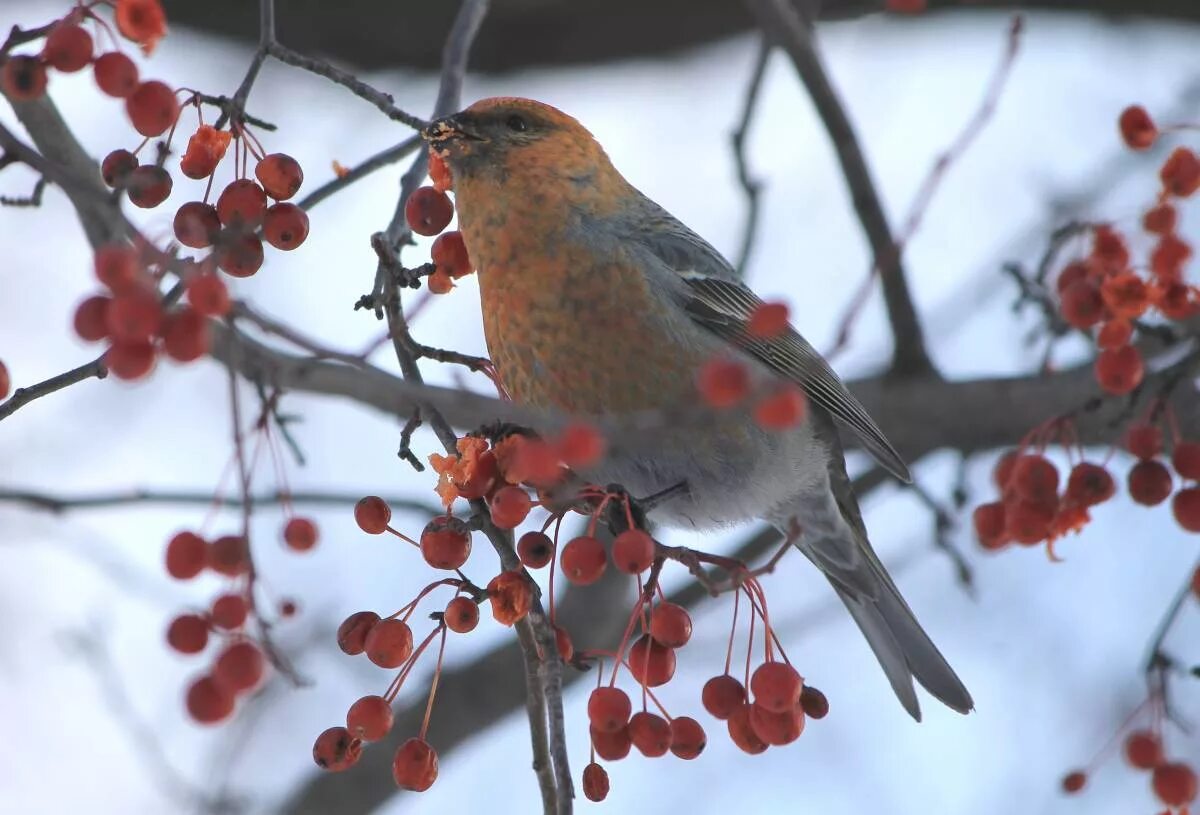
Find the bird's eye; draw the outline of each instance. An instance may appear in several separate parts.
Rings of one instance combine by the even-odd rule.
[[[518,132],[525,132],[528,128],[528,123],[521,115],[513,114],[506,119],[506,125],[511,131]]]

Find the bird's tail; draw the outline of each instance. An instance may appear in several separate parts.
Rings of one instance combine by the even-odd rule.
[[[858,570],[857,580],[873,583],[874,591],[864,595],[830,575],[830,581],[864,635],[901,703],[914,719],[920,721],[921,713],[913,683],[914,677],[928,692],[951,708],[961,713],[973,710],[973,701],[967,689],[919,623],[881,563],[871,551]]]

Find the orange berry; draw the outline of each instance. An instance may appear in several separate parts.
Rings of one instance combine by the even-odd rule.
[[[267,209],[263,221],[263,234],[268,243],[280,250],[289,251],[296,249],[305,241],[309,232],[309,217],[305,211],[292,203],[282,202],[273,205]]]
[[[487,593],[490,601],[493,618],[502,625],[511,626],[526,616],[532,606],[533,594],[530,583],[524,571],[503,571],[487,584]]]
[[[445,162],[437,153],[430,149],[429,154],[429,175],[435,190],[444,193],[453,188],[452,179],[450,170],[448,166]]]
[[[741,401],[748,393],[750,385],[748,372],[742,363],[731,359],[715,358],[704,364],[698,373],[697,386],[700,395],[709,406],[718,409],[729,408]]]
[[[213,603],[209,615],[210,620],[215,627],[230,631],[237,630],[244,625],[249,615],[248,604],[242,595],[234,593],[226,593],[216,598]]]
[[[574,422],[562,430],[556,444],[558,457],[570,468],[578,470],[594,466],[603,458],[607,446],[605,438],[590,424],[582,422]]]
[[[211,246],[216,238],[220,234],[221,226],[216,208],[212,205],[197,201],[184,203],[177,211],[173,223],[175,237],[181,244],[190,248],[201,249]]]
[[[101,164],[101,174],[104,181],[109,187],[115,188],[127,186],[130,174],[139,166],[139,161],[135,155],[128,150],[117,149],[106,155]]]
[[[262,225],[267,209],[266,193],[257,183],[248,179],[238,179],[227,185],[219,196],[216,206],[220,222],[226,226],[236,225],[245,229],[253,229]]]
[[[137,207],[147,209],[156,207],[168,198],[173,188],[173,180],[167,171],[160,167],[152,165],[143,165],[135,168],[130,172],[126,180],[126,193],[130,201]]]
[[[231,276],[242,278],[253,276],[261,268],[264,258],[262,239],[252,233],[240,233],[235,231],[225,233],[220,237],[216,255],[218,267]]]
[[[532,569],[544,568],[552,559],[554,552],[553,542],[545,533],[537,531],[530,531],[523,534],[517,542],[517,554],[523,565]]]
[[[1059,484],[1059,474],[1055,465],[1043,456],[1035,454],[1027,454],[1019,457],[1014,464],[1011,482],[1018,496],[1032,502],[1045,504],[1053,502],[1057,496]]]
[[[357,655],[364,652],[366,639],[370,631],[380,620],[379,615],[371,611],[362,611],[351,614],[338,627],[336,637],[339,648],[348,655]]]
[[[625,691],[614,686],[601,686],[591,692],[587,705],[588,718],[593,729],[603,733],[614,733],[625,727],[629,723],[632,710],[632,703]]]
[[[167,34],[166,17],[159,0],[119,0],[116,4],[114,18],[119,31],[123,36],[140,45],[144,54],[150,56],[159,40]]]
[[[652,688],[666,684],[673,677],[676,666],[676,658],[674,650],[657,642],[647,635],[642,635],[628,650],[628,664],[630,672],[638,682]]]
[[[649,569],[653,562],[655,554],[654,540],[645,532],[639,529],[630,529],[618,534],[613,543],[612,555],[613,563],[619,570],[628,574],[639,574]]]
[[[131,288],[120,294],[112,300],[107,312],[109,334],[116,340],[131,342],[148,341],[160,331],[164,321],[162,305],[157,296],[151,289]]]
[[[513,529],[522,523],[527,516],[532,506],[532,502],[527,492],[521,487],[510,485],[501,488],[494,493],[489,502],[493,522],[501,529]]]
[[[277,201],[286,201],[296,194],[303,183],[304,175],[300,164],[292,156],[282,153],[274,153],[266,156],[256,164],[255,176],[267,194]]]
[[[208,641],[209,631],[207,620],[196,614],[183,614],[174,618],[168,626],[166,637],[169,647],[180,653],[187,654],[194,654],[203,651]]]
[[[404,622],[394,617],[380,620],[371,626],[364,641],[364,650],[369,660],[380,667],[391,669],[399,667],[407,661],[413,650],[413,642],[411,628]]]
[[[623,727],[616,731],[610,733],[600,731],[593,727],[589,727],[589,734],[596,753],[599,757],[607,761],[618,761],[628,756],[632,743],[627,727]]]
[[[210,125],[200,125],[196,131],[190,138],[185,152],[180,161],[181,171],[188,177],[194,179],[204,179],[212,174],[224,156],[232,137],[231,131],[218,130]]]
[[[109,372],[119,379],[130,381],[141,378],[149,374],[154,367],[156,359],[155,347],[149,341],[132,341],[116,340],[104,354],[104,363]]]
[[[603,544],[594,537],[580,536],[569,541],[562,549],[560,559],[560,567],[567,580],[576,585],[588,585],[597,581],[602,576],[607,564],[607,557]]]
[[[790,711],[798,704],[803,682],[799,674],[790,664],[783,662],[767,662],[757,668],[751,676],[750,689],[754,696],[754,703],[773,713],[782,713]]]
[[[427,564],[436,569],[456,570],[465,564],[471,552],[471,538],[470,531],[464,521],[455,516],[437,516],[427,524],[420,536],[420,550]]]
[[[1134,346],[1126,346],[1118,349],[1105,350],[1100,353],[1095,361],[1094,370],[1098,382],[1103,390],[1114,395],[1123,395],[1132,391],[1141,383],[1144,373],[1142,357]]]
[[[1025,545],[1037,544],[1047,538],[1056,513],[1056,507],[1020,500],[1005,504],[1005,536]]]
[[[130,246],[119,244],[110,244],[98,248],[95,253],[93,269],[96,279],[115,293],[125,292],[141,279],[142,269],[135,251]]]
[[[660,602],[653,610],[650,617],[650,635],[657,642],[666,647],[675,649],[680,648],[687,644],[692,634],[692,620],[686,609],[679,605],[669,602]]]
[[[755,733],[761,740],[769,745],[781,746],[794,742],[802,734],[805,723],[805,715],[803,709],[798,704],[789,710],[781,712],[771,711],[756,702],[750,706],[750,724]]]
[[[1152,273],[1160,279],[1174,281],[1182,277],[1184,267],[1192,255],[1192,247],[1175,233],[1169,233],[1161,237],[1152,250],[1150,256],[1150,265]]]
[[[572,641],[568,632],[562,627],[554,625],[555,632],[556,644],[561,659],[565,662],[570,662],[574,655],[574,650]]]
[[[168,356],[179,362],[191,362],[203,356],[209,351],[211,343],[210,325],[206,317],[190,307],[186,306],[166,316],[162,329],[163,349]]]
[[[1101,287],[1102,300],[1115,317],[1135,318],[1143,314],[1150,304],[1148,288],[1141,278],[1130,272],[1122,272],[1106,279]]]
[[[380,741],[389,733],[393,724],[393,713],[391,705],[386,698],[376,695],[366,695],[353,702],[347,713],[346,724],[347,731],[355,738],[368,742]]]
[[[468,597],[460,596],[451,600],[447,605],[443,614],[443,618],[448,628],[457,633],[468,633],[476,627],[480,618],[478,605]]]
[[[441,295],[447,294],[454,289],[453,277],[442,269],[438,268],[427,277],[427,286],[431,294]]]
[[[473,267],[461,232],[456,230],[442,233],[436,238],[431,247],[431,258],[437,269],[456,279],[472,273]]]
[[[300,517],[292,517],[286,524],[283,530],[283,538],[287,546],[294,551],[308,551],[316,545],[318,538],[318,529],[316,523],[311,519]]]
[[[242,535],[226,535],[217,538],[210,544],[208,552],[208,563],[209,567],[220,574],[230,577],[237,577],[249,571],[249,552],[247,540]]]
[[[1126,450],[1139,459],[1154,459],[1162,450],[1162,431],[1157,425],[1143,423],[1131,426],[1126,432],[1125,441]]]

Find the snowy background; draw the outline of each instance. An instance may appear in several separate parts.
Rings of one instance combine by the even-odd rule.
[[[1087,760],[1143,695],[1140,667],[1146,640],[1197,550],[1164,510],[1145,511],[1120,498],[1098,510],[1094,526],[1059,546],[1067,562],[1053,567],[1038,549],[986,556],[963,528],[956,537],[976,570],[976,598],[956,585],[950,562],[931,548],[932,518],[911,494],[884,487],[864,502],[872,538],[918,615],[974,693],[978,712],[963,718],[924,698],[926,721],[918,726],[899,708],[861,637],[819,576],[801,557],[790,557],[765,583],[782,637],[803,673],[829,695],[833,712],[794,744],[753,758],[738,751],[698,706],[698,686],[722,666],[729,600],[706,604],[665,698],[672,711],[693,712],[709,729],[709,747],[697,762],[632,758],[611,766],[610,812],[892,813],[1126,813],[1156,811],[1145,777],[1111,764],[1077,800],[1058,793],[1060,775]],[[226,787],[266,813],[311,772],[311,738],[340,719],[351,700],[386,686],[386,673],[338,653],[330,632],[352,610],[398,608],[430,577],[407,547],[359,533],[346,509],[312,511],[324,534],[316,551],[298,557],[277,544],[280,515],[271,508],[256,513],[256,553],[273,597],[298,597],[303,613],[277,630],[316,686],[270,692],[250,720],[205,730],[186,719],[181,690],[202,663],[167,652],[164,625],[181,608],[210,601],[218,582],[173,583],[161,570],[162,544],[177,529],[201,524],[203,507],[138,507],[54,516],[7,504],[0,506],[0,779],[1,811],[37,814],[175,812],[183,806],[163,786]],[[1197,121],[1200,80],[1195,27],[1111,24],[1074,14],[1033,16],[997,114],[971,151],[953,167],[907,253],[913,288],[936,362],[949,377],[1030,371],[1044,350],[1020,342],[1030,323],[1012,317],[1013,285],[998,272],[1001,261],[1034,261],[1063,212],[1132,221],[1154,192],[1154,159],[1127,156],[1116,139],[1115,116],[1130,101]],[[743,212],[728,143],[758,44],[749,36],[678,56],[603,67],[468,78],[465,99],[501,94],[536,97],[571,112],[595,133],[626,177],[730,255],[738,249]],[[43,400],[0,424],[0,487],[72,492],[142,487],[213,490],[230,455],[225,374],[205,361],[185,367],[164,364],[141,385],[90,381]],[[829,69],[854,120],[893,222],[899,222],[932,161],[974,111],[1005,43],[1006,16],[973,13],[918,22],[866,19],[821,28]],[[763,297],[789,300],[796,323],[819,348],[828,348],[845,303],[866,272],[868,258],[829,145],[790,64],[773,58],[749,146],[753,174],[765,181],[761,232],[748,277]],[[41,209],[0,211],[0,353],[19,387],[93,358],[68,328],[75,303],[92,288],[89,251],[64,196],[51,188]],[[367,238],[391,217],[400,165],[378,173],[314,210],[309,242],[284,261],[277,252],[236,294],[340,347],[359,349],[379,336],[380,325],[350,306],[369,286],[375,263]],[[307,170],[306,191],[329,178],[332,159],[350,165],[407,135],[368,105],[316,78],[270,63],[249,100],[251,112],[281,126],[265,144],[296,156]],[[305,418],[295,431],[309,465],[287,469],[291,488],[432,497],[430,481],[396,460],[397,422],[335,401],[291,395],[285,408]],[[445,813],[469,797],[496,814],[540,811],[522,712],[443,757],[439,781],[428,793],[394,798],[385,812]],[[214,93],[231,93],[242,76],[249,50],[175,30],[143,73]],[[51,79],[53,97],[94,156],[138,142],[118,103],[98,95],[87,73]],[[476,288],[470,279],[422,312],[415,329],[425,343],[483,354]],[[875,295],[838,367],[846,376],[870,372],[887,358],[886,319]],[[431,109],[436,78],[390,71],[363,77],[418,114]],[[943,499],[951,488],[958,457],[943,452],[918,463],[916,476]],[[566,699],[575,772],[586,762],[585,687],[576,687]],[[455,665],[511,634],[486,619],[476,634],[452,640],[446,658]],[[65,4],[7,0],[0,26],[42,24]],[[130,711],[114,711],[112,690],[79,647],[81,634],[102,646]],[[169,204],[138,216],[151,234],[167,235],[174,208],[202,189],[181,179]],[[974,501],[987,497],[992,456],[978,456],[968,466]],[[3,174],[4,194],[23,194],[31,177],[19,168]],[[494,571],[494,554],[479,545],[468,570],[481,576]],[[145,754],[156,749],[182,781],[170,784]],[[1197,742],[1176,738],[1169,750],[1196,761]],[[690,542],[720,549],[739,539],[735,533]],[[1176,633],[1179,643],[1198,632],[1193,612]],[[422,456],[439,448],[422,432],[414,445]],[[158,745],[129,728],[131,720],[148,725]],[[451,372],[432,365],[429,379],[451,383]],[[1078,359],[1084,348],[1067,345],[1055,359]],[[232,515],[210,528],[233,528]]]

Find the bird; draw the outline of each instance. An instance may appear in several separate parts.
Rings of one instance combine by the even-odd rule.
[[[800,387],[808,403],[800,424],[784,432],[761,428],[748,409],[722,411],[702,427],[668,422],[637,450],[610,455],[580,475],[597,484],[619,484],[631,495],[668,495],[650,510],[652,520],[670,526],[709,531],[758,518],[795,535],[795,545],[826,577],[860,629],[904,709],[919,722],[922,715],[913,679],[949,708],[966,714],[975,707],[970,693],[926,633],[874,551],[846,469],[840,432],[850,431],[883,468],[904,482],[912,480],[903,459],[818,351],[792,327],[768,340],[749,332],[748,322],[762,302],[717,250],[622,177],[598,141],[575,118],[547,104],[519,97],[492,97],[425,125],[421,135],[450,171],[461,233],[478,277],[485,340],[492,363],[511,399],[526,406],[613,421],[697,402],[696,373],[708,360],[726,358],[743,362],[755,389],[783,381]]]

